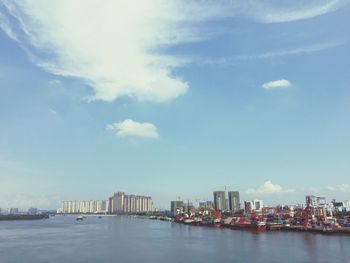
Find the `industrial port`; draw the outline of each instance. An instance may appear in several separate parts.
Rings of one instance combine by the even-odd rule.
[[[189,205],[186,206],[187,211],[182,211],[182,208],[174,208],[173,222],[194,226],[219,227],[229,228],[235,230],[245,230],[260,233],[270,231],[298,231],[314,233],[331,234],[339,234],[350,235],[350,213],[342,208],[334,199],[330,204],[325,203],[325,198],[310,195],[306,197],[306,204],[295,206],[277,206],[271,207],[269,206],[253,207],[254,201],[258,201],[262,204],[261,200],[254,200],[251,202],[244,202],[244,209],[237,209],[236,211],[228,210],[219,210],[214,208],[219,206],[218,201],[214,191],[214,207],[204,207],[195,209]]]

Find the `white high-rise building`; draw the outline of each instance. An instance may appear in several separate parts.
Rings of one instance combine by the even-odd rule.
[[[93,213],[107,213],[108,211],[109,205],[109,201],[107,200],[97,200],[83,201],[79,201],[73,200],[75,201],[63,201],[62,206],[61,208],[57,209],[57,212],[67,214],[84,213],[82,214]]]
[[[252,201],[251,204],[251,209],[258,212],[261,212],[263,207],[263,201],[261,200],[256,200],[256,199]]]

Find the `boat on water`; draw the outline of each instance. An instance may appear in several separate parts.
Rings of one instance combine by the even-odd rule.
[[[267,222],[266,227],[266,229],[271,231],[276,230],[281,230],[284,226],[283,222],[280,220],[276,220],[278,221],[273,221]]]
[[[85,218],[81,215],[80,215],[75,219],[78,221],[80,221],[84,219]]]
[[[247,230],[255,232],[266,232],[266,223],[262,221],[252,221],[247,218],[241,217],[243,218],[238,218],[237,220],[233,220],[230,224],[230,228],[232,229],[239,230]]]
[[[217,227],[215,228],[221,227],[221,219],[217,218],[213,220],[213,227]]]

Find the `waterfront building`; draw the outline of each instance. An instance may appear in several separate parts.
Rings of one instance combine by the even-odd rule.
[[[258,200],[256,199],[252,201],[251,204],[251,209],[257,212],[261,212],[263,207],[263,202],[262,200]]]
[[[184,202],[179,200],[177,201],[171,201],[170,204],[170,210],[173,215],[175,215],[183,212]]]
[[[350,212],[350,201],[347,200],[343,202],[344,206],[346,212]]]
[[[230,210],[236,212],[240,210],[240,201],[239,192],[237,191],[229,191],[228,193],[229,209]]]
[[[252,203],[250,202],[245,201],[244,204],[244,210],[246,214],[250,214],[252,211]]]
[[[63,201],[62,206],[61,208],[57,209],[57,212],[60,213],[70,214],[79,213],[85,214],[100,213],[107,213],[109,208],[109,201],[107,200],[99,200],[79,201],[75,200],[73,201]]]
[[[226,206],[226,204],[225,191],[215,191],[213,192],[214,200],[214,209],[219,211],[223,211],[227,209]]]
[[[110,212],[113,213],[119,213],[123,212],[124,205],[125,199],[125,193],[123,192],[117,192],[110,198],[111,202],[111,207]]]
[[[113,196],[109,198],[110,202],[111,206],[110,204],[109,212],[113,214],[120,213],[137,213],[148,212],[153,211],[153,207],[152,198],[147,196],[132,195],[128,195],[123,192],[118,192],[113,195]]]
[[[305,197],[307,207],[308,206],[314,207],[321,206],[322,206],[326,204],[326,198],[324,197],[318,197],[313,195],[309,195]]]
[[[18,215],[19,213],[19,209],[17,208],[9,208],[8,210],[8,214],[11,215]]]
[[[36,208],[29,208],[28,210],[28,214],[32,215],[36,215],[38,213],[38,209]]]

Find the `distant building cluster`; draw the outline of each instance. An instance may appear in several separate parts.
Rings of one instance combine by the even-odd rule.
[[[200,201],[197,208],[206,210],[210,209],[214,209],[218,211],[228,211],[237,212],[241,210],[240,201],[240,196],[238,191],[228,191],[226,199],[226,191],[213,191],[213,201]],[[172,215],[180,214],[184,212],[192,211],[194,207],[192,204],[188,202],[186,203],[180,200],[175,201],[170,201],[170,211]]]
[[[152,198],[148,196],[134,195],[133,194],[129,195],[128,195],[123,192],[116,192],[113,196],[109,198],[109,213],[113,214],[120,213],[135,213],[150,212],[154,210],[153,205]]]
[[[100,200],[78,201],[77,200],[71,201],[63,201],[62,205],[63,206],[57,209],[57,213],[70,214],[102,214],[110,213],[108,214],[127,213],[136,213],[149,212],[154,210],[153,205],[152,198],[148,196],[134,195],[128,195],[123,192],[117,192],[107,200]]]
[[[297,211],[310,207],[314,208],[312,211],[315,215],[319,214],[330,215],[342,213],[350,213],[350,201],[341,201],[339,202],[333,199],[331,202],[327,203],[325,197],[319,197],[312,195],[306,196],[306,204],[289,205],[287,206],[280,205],[275,207],[265,206],[262,200],[258,199],[255,199],[251,201],[244,201],[241,207],[240,199],[240,195],[238,191],[225,191],[222,190],[213,192],[213,201],[201,201],[198,203],[198,207],[194,207],[192,203],[179,200],[173,201],[170,202],[170,213],[173,215],[186,214],[190,215],[201,210],[202,214],[206,211],[214,210],[218,212],[228,213],[251,214],[272,214],[276,212],[282,213],[286,207],[289,214],[293,215],[295,209]]]
[[[28,214],[31,215],[35,215],[39,213],[37,208],[30,208],[26,211],[20,211],[19,208],[8,208],[4,210],[3,211],[0,207],[0,215],[24,215]]]
[[[108,200],[99,200],[79,201],[76,200],[72,201],[63,201],[62,207],[56,210],[59,213],[69,214],[80,213],[86,214],[91,213],[107,213],[109,208],[109,204]]]

